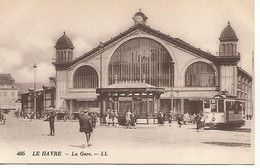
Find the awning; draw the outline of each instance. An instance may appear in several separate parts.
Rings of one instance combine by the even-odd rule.
[[[62,99],[69,100],[84,101],[94,101],[98,98],[97,97],[96,93],[70,93],[66,95],[61,97]]]
[[[130,92],[134,94],[135,93],[149,93],[160,94],[164,93],[164,88],[155,87],[155,86],[145,83],[141,82],[137,82],[133,81],[129,82],[130,81],[126,82],[121,82],[110,85],[106,87],[101,88],[97,88],[96,91],[100,95],[105,93],[126,93]]]

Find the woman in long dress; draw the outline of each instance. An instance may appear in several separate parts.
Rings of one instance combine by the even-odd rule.
[[[131,117],[132,113],[131,112],[129,108],[126,114],[125,121],[126,119],[126,125],[127,127],[125,128],[131,128]]]
[[[118,114],[117,110],[114,110],[113,122],[114,126],[118,126]]]

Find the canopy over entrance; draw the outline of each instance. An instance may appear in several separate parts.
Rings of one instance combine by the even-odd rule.
[[[164,93],[164,89],[153,86],[143,82],[120,82],[108,86],[103,88],[98,88],[96,91],[100,103],[101,111],[101,116],[104,117],[109,114],[106,114],[107,109],[113,110],[117,110],[119,115],[118,120],[119,118],[119,124],[124,124],[124,120],[126,112],[130,109],[133,113],[134,111],[137,118],[137,123],[155,123],[155,119],[157,114],[158,104],[159,99],[161,94]]]

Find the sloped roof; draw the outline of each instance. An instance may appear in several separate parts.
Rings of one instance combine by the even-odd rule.
[[[189,44],[178,38],[175,38],[160,32],[146,25],[142,24],[137,24],[131,27],[127,30],[121,33],[107,41],[103,43],[103,47],[105,47],[111,44],[130,33],[136,31],[136,30],[140,30],[149,34],[155,36],[179,47],[186,50],[198,55],[213,62],[217,61],[217,57],[211,54],[193,46],[192,46]],[[88,57],[91,58],[90,56],[99,51],[100,49],[101,48],[98,47],[94,48],[90,51],[79,57],[67,64],[68,67]]]
[[[240,67],[237,67],[238,73],[241,74],[242,74],[251,80],[252,80],[252,76],[247,72]]]
[[[105,88],[155,88],[155,86],[142,82],[118,82],[120,83],[116,83],[108,86]]]

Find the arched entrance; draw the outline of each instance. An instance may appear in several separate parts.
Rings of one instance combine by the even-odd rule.
[[[172,57],[168,51],[163,45],[156,41],[152,39],[145,37],[137,37],[139,38],[134,38],[127,41],[120,45],[115,51],[112,55],[109,61],[108,68],[108,84],[110,85],[115,83],[115,80],[119,81],[141,81],[145,76],[146,83],[158,87],[169,87],[174,86],[174,63]]]

